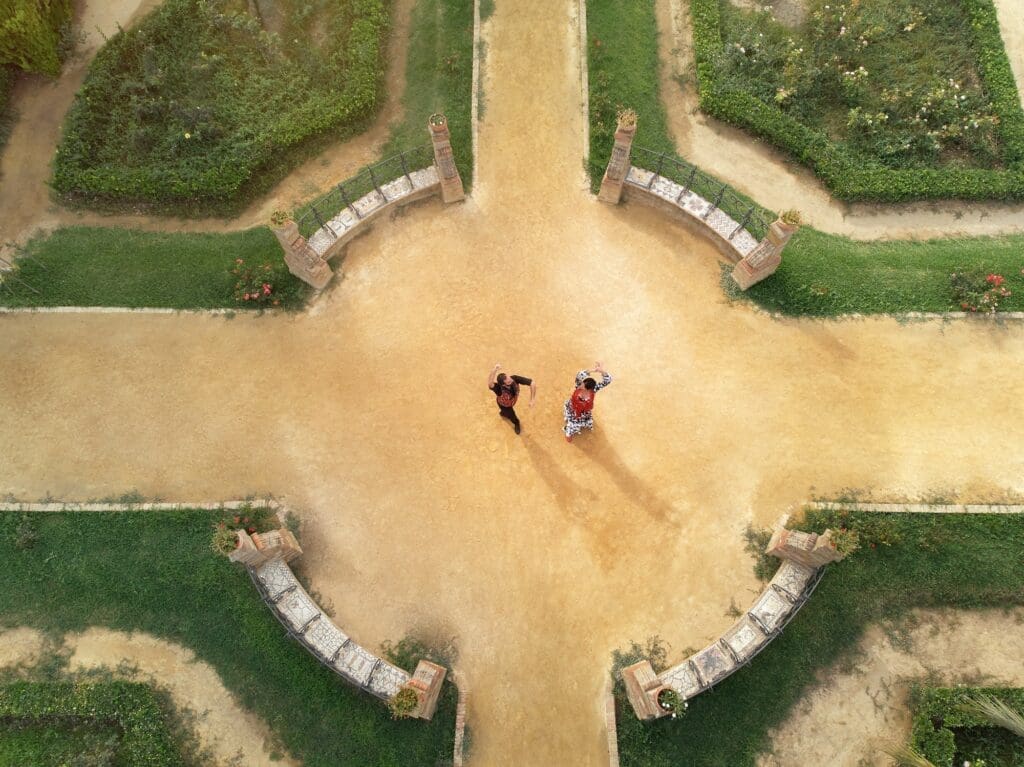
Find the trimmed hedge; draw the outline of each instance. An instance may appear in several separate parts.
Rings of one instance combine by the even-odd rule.
[[[1024,689],[1014,688],[977,688],[967,687],[945,688],[916,687],[911,694],[911,707],[914,712],[912,727],[912,745],[937,767],[952,767],[957,753],[957,743],[954,730],[980,728],[986,730],[1002,731],[984,717],[961,707],[969,698],[981,694],[1000,700],[1017,711],[1024,711]],[[1024,761],[1024,740],[1020,740],[1020,746],[1014,750],[1014,765]],[[962,758],[972,760],[978,758],[975,754],[961,754]]]
[[[711,116],[746,129],[772,143],[812,169],[836,197],[848,201],[897,202],[928,199],[1003,200],[1024,200],[1024,117],[1014,77],[1003,44],[992,0],[961,0],[968,10],[982,77],[1000,122],[998,130],[1008,170],[964,169],[894,169],[866,165],[840,145],[779,109],[718,78],[715,62],[723,49],[721,32],[719,0],[691,0],[694,46],[700,107]]]
[[[70,0],[0,0],[0,66],[7,64],[15,65],[26,71],[36,72],[55,77],[59,75],[61,66],[60,53],[62,30],[71,20],[72,9]]]
[[[115,35],[98,54],[68,115],[54,166],[53,188],[69,198],[96,202],[142,202],[174,206],[216,203],[253,195],[290,166],[289,154],[314,137],[359,129],[377,111],[382,97],[383,55],[390,18],[384,0],[348,0],[340,6],[310,14],[282,3],[286,40],[265,31],[254,17],[232,8],[227,1],[169,0],[136,28]],[[309,41],[319,33],[326,38],[320,51]]]
[[[57,728],[91,722],[116,728],[119,732],[118,763],[140,767],[176,767],[185,764],[164,721],[164,714],[151,689],[145,685],[120,681],[92,683],[64,682],[16,682],[0,688],[0,734],[4,727],[40,724]]]

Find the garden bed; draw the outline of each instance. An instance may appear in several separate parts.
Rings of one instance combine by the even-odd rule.
[[[1003,275],[1011,295],[1000,302],[999,310],[1024,310],[1024,235],[915,241],[862,242],[804,227],[797,233],[784,250],[781,266],[773,276],[740,295],[773,311],[796,316],[963,311],[950,286],[950,274],[961,271]],[[590,0],[587,4],[591,142],[589,169],[595,192],[611,154],[617,108],[633,107],[639,115],[636,145],[677,158],[659,92],[656,26],[653,0],[622,4],[606,0]],[[723,283],[731,293],[739,294],[726,274]],[[720,186],[703,173],[710,191]],[[760,206],[761,215],[771,218],[775,215]],[[743,210],[731,212],[739,220]]]
[[[70,200],[121,205],[133,203],[204,212],[232,209],[261,192],[325,140],[334,140],[364,129],[382,102],[383,56],[389,17],[383,0],[288,2],[253,14],[242,0],[169,0],[134,29],[117,33],[99,52],[67,118],[54,169],[54,188]]]
[[[1024,712],[1024,690],[1012,688],[985,688],[961,686],[950,688],[918,686],[911,693],[911,708],[914,712],[912,746],[937,767],[952,767],[981,760],[992,767],[1022,767],[1024,763],[1024,739],[993,724],[982,715],[964,706],[971,699],[983,695],[1002,702],[1017,712]]]
[[[784,28],[766,11],[740,11],[723,0],[693,0],[694,45],[701,108],[712,116],[745,128],[766,139],[813,169],[835,195],[843,200],[892,202],[919,199],[1024,199],[1024,115],[991,0],[968,0],[919,8],[908,0],[865,0],[861,2],[810,0],[808,18],[798,33]]]
[[[803,528],[815,531],[845,526],[859,530],[861,549],[840,563],[830,566],[815,594],[784,632],[749,666],[719,684],[712,693],[693,698],[683,719],[641,723],[633,714],[619,682],[617,687],[619,748],[623,767],[660,767],[682,763],[689,765],[753,765],[758,755],[770,745],[768,731],[782,723],[815,680],[817,672],[836,663],[855,646],[867,624],[897,619],[914,607],[986,607],[1024,604],[1024,528],[1019,517],[1000,515],[948,516],[809,511]]]
[[[385,705],[342,681],[288,637],[255,593],[246,571],[212,552],[209,542],[220,513],[199,511],[142,512],[0,514],[0,578],[8,585],[0,594],[0,623],[35,627],[52,633],[78,631],[97,624],[125,631],[145,631],[186,646],[213,667],[241,703],[268,723],[287,750],[308,767],[392,765],[433,767],[452,756],[457,690],[447,683],[433,721],[394,721]]]
[[[185,764],[165,720],[165,712],[147,685],[119,681],[97,682],[36,682],[20,681],[0,687],[0,764],[22,765],[43,764],[109,764],[179,766]]]

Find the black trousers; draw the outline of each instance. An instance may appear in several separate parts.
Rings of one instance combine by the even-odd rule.
[[[509,420],[515,426],[519,426],[520,422],[515,412],[513,407],[508,407],[499,405],[500,416]]]

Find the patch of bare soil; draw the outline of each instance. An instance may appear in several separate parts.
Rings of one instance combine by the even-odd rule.
[[[776,20],[785,26],[794,29],[799,28],[807,17],[807,8],[804,0],[774,0],[774,2],[759,2],[759,0],[732,0],[733,5],[739,8],[747,10],[759,10],[766,9],[770,11]]]
[[[842,663],[822,674],[819,686],[810,692],[782,726],[772,733],[772,750],[758,759],[759,767],[787,767],[791,765],[829,765],[835,767],[889,766],[892,760],[878,750],[879,743],[908,742],[912,722],[907,704],[908,684],[916,680],[950,686],[958,684],[1024,687],[1024,609],[1009,611],[919,611],[910,616],[915,627],[909,632],[908,643],[895,646],[881,627],[873,626],[864,636],[853,664]]]
[[[709,118],[699,111],[693,68],[692,29],[688,3],[684,0],[656,0],[661,66],[660,88],[668,116],[669,130],[681,155],[759,202],[779,208],[798,208],[814,228],[862,240],[989,235],[1024,232],[1024,204],[941,202],[892,205],[845,204],[834,199],[812,172],[746,132]],[[1001,0],[999,16],[1009,51],[1019,64],[1014,70],[1020,84],[1024,82],[1020,57],[1024,47],[1024,24],[1013,0]]]
[[[70,634],[65,637],[66,646],[70,650],[69,671],[74,672],[105,668],[133,679],[148,682],[167,690],[178,710],[195,712],[196,717],[191,723],[204,749],[208,749],[220,764],[238,764],[256,767],[298,764],[276,752],[269,739],[269,730],[263,721],[239,705],[225,687],[212,667],[196,659],[191,650],[146,634],[131,634],[92,627],[81,634]]]
[[[255,202],[235,219],[184,219],[158,216],[112,215],[67,209],[53,201],[47,184],[64,117],[85,77],[87,68],[105,36],[113,35],[118,25],[128,28],[159,4],[160,0],[88,0],[80,12],[78,27],[86,36],[77,53],[56,81],[34,75],[20,78],[10,102],[18,116],[0,162],[0,257],[37,232],[46,232],[65,225],[121,226],[154,231],[233,231],[266,222],[274,208],[291,209],[300,202],[320,194],[376,158],[389,135],[391,124],[402,116],[400,99],[405,87],[405,67],[410,15],[414,0],[396,0],[392,7],[392,30],[385,83],[385,104],[370,129],[347,141],[340,142],[295,169],[260,200]]]
[[[37,663],[45,645],[45,638],[39,631],[26,627],[19,627],[0,631],[0,669],[22,666],[30,666]]]

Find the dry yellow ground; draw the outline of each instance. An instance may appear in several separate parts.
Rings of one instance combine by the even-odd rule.
[[[7,404],[0,417],[0,494],[86,499],[131,490],[169,499],[208,499],[271,492],[284,496],[305,518],[306,570],[347,631],[369,647],[415,628],[456,640],[470,688],[474,765],[599,765],[604,761],[601,700],[611,649],[655,633],[672,643],[674,657],[726,629],[730,600],[746,606],[758,590],[740,540],[744,525],[768,523],[808,496],[858,486],[900,496],[944,488],[974,499],[1024,489],[1023,388],[1016,373],[1024,362],[1024,327],[981,321],[903,325],[891,319],[832,322],[780,320],[724,303],[714,248],[643,208],[608,208],[587,196],[581,170],[576,51],[568,4],[527,0],[497,4],[488,46],[486,118],[480,128],[480,177],[471,201],[448,209],[435,202],[406,212],[352,245],[332,289],[307,315],[265,317],[45,315],[0,316],[0,388]],[[560,410],[578,368],[602,360],[617,380],[597,398],[597,431],[568,447],[560,434]],[[540,394],[519,438],[501,421],[483,384],[497,361],[538,381]]]

